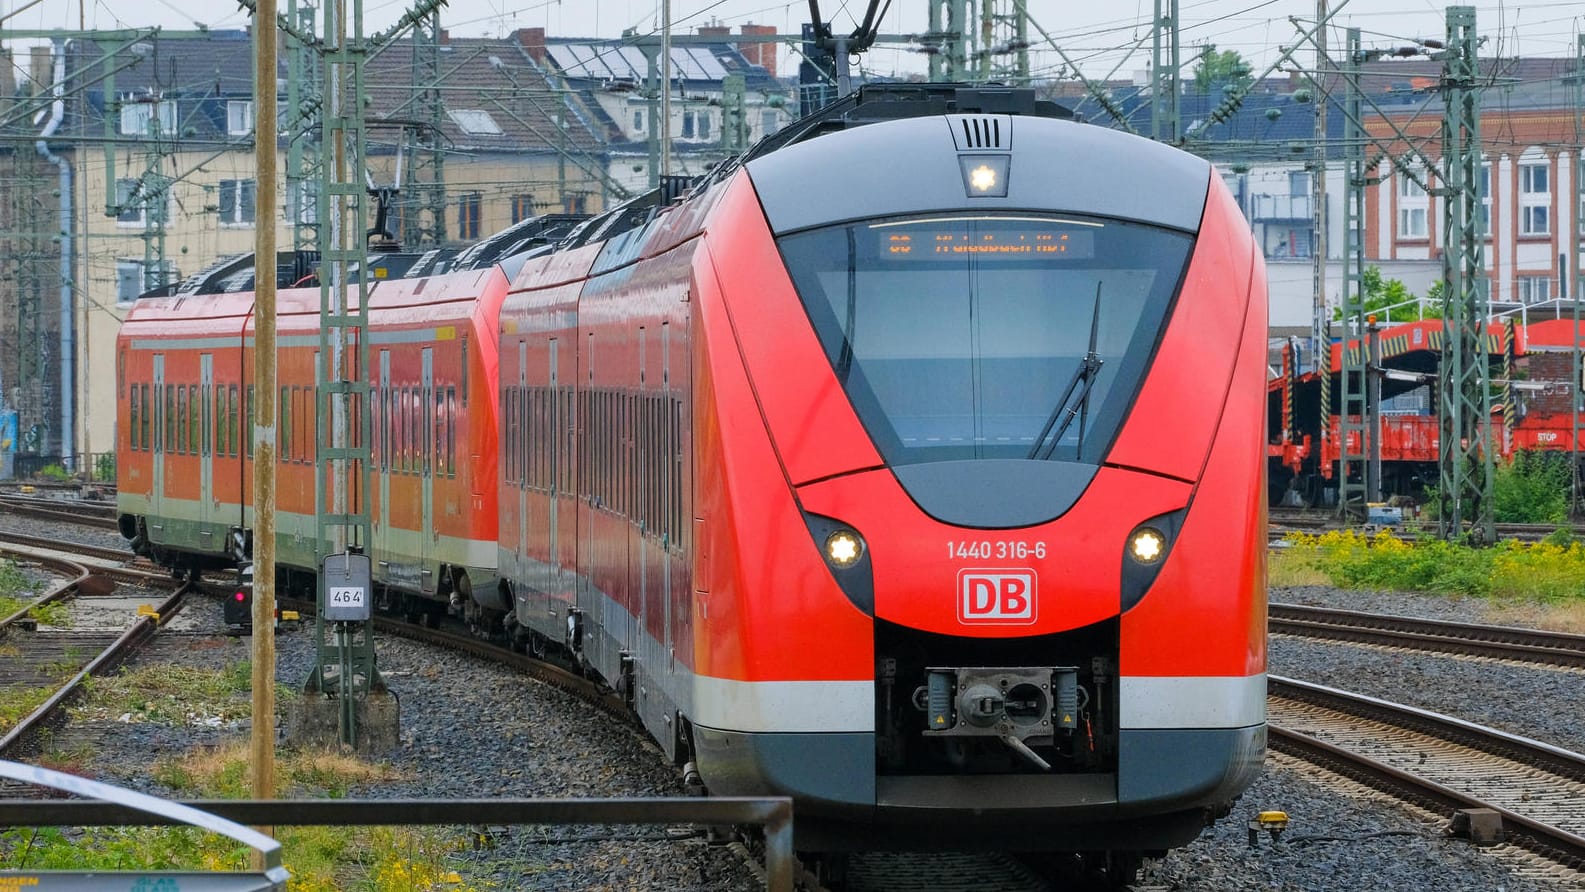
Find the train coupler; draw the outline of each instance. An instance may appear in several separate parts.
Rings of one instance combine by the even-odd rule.
[[[1008,668],[928,667],[926,683],[914,691],[915,706],[926,712],[926,730],[922,733],[928,737],[975,737],[996,738],[1022,758],[1043,771],[1051,770],[1051,764],[1030,747],[1053,744],[1057,732],[1070,734],[1078,727],[1084,698],[1076,667],[1030,667]]]

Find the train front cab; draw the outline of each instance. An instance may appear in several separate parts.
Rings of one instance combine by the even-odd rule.
[[[1079,850],[1159,850],[1188,842],[1255,777],[1265,749],[1263,406],[1266,319],[1263,280],[1241,213],[1207,164],[1167,148],[1077,124],[996,116],[1019,150],[988,163],[954,142],[961,120],[952,116],[873,125],[809,141],[751,162],[715,211],[698,274],[696,387],[699,487],[692,737],[703,778],[714,794],[788,793],[798,799],[800,847],[814,848],[965,846]],[[812,182],[869,202],[857,219],[829,220],[831,204],[809,199]],[[1014,189],[965,208],[979,166],[1009,179]],[[878,184],[864,156],[898,159]]]

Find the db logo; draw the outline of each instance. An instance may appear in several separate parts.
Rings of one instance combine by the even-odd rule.
[[[1036,622],[1036,574],[1030,570],[992,570],[966,569],[958,573],[958,619],[966,624],[1030,625]]]

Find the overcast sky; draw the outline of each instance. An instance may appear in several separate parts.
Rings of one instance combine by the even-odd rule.
[[[1090,78],[1124,77],[1145,67],[1150,57],[1150,26],[1155,0],[1028,0],[1035,49],[1030,60],[1035,71],[1055,75],[1064,63],[1038,33],[1042,28]],[[550,36],[617,37],[628,27],[644,32],[659,30],[658,0],[452,0],[441,12],[442,26],[457,36],[501,36],[521,27],[542,26]],[[213,28],[245,28],[250,17],[230,0],[0,0],[3,27],[16,29],[161,27],[190,29],[198,22]],[[1181,0],[1183,54],[1187,65],[1198,45],[1209,41],[1222,50],[1235,49],[1262,69],[1276,57],[1278,46],[1294,44],[1298,32],[1289,17],[1314,20],[1316,0]],[[1585,23],[1585,5],[1578,0],[1477,4],[1477,31],[1488,38],[1485,53],[1572,56]],[[1443,6],[1430,0],[1332,0],[1335,44],[1342,44],[1342,27],[1360,27],[1367,46],[1396,46],[1416,37],[1442,37],[1446,31]],[[701,24],[767,24],[794,34],[808,17],[808,0],[672,0],[673,33],[691,33]],[[926,30],[931,0],[893,0],[880,28],[886,34],[913,34]],[[881,75],[923,70],[924,57],[899,46],[878,46],[859,63]],[[366,31],[389,27],[415,0],[365,0]],[[852,29],[867,0],[820,0],[821,13],[841,31]],[[1307,65],[1314,57],[1308,51],[1302,57]],[[276,0],[283,11],[288,0]]]

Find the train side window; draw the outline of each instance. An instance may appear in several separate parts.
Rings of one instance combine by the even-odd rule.
[[[457,388],[449,385],[446,389],[447,399],[447,411],[446,415],[447,425],[446,470],[448,478],[454,478],[456,474],[456,464],[455,460],[457,440]]]
[[[226,425],[228,433],[228,457],[234,458],[238,456],[238,444],[241,432],[238,428],[239,418],[239,394],[237,384],[231,384],[228,389],[228,404]]]
[[[163,408],[163,427],[162,450],[167,453],[174,453],[176,446],[176,413],[175,408],[177,387],[168,384],[163,386],[164,393]]]
[[[282,386],[280,390],[280,400],[278,408],[279,417],[276,446],[279,460],[286,461],[291,461],[290,447],[291,443],[292,415],[291,408],[293,404],[291,397],[293,388],[289,386]]]
[[[189,405],[188,428],[186,444],[189,454],[198,455],[201,451],[202,436],[201,417],[203,404],[199,386],[191,383],[188,387]]]
[[[433,425],[433,448],[432,455],[433,469],[432,473],[438,477],[444,473],[445,433],[446,424],[445,413],[445,388],[441,386],[434,386],[433,393],[434,398]]]
[[[670,460],[672,464],[672,488],[673,494],[672,517],[672,531],[677,540],[676,544],[680,549],[684,526],[684,505],[682,431],[683,427],[681,418],[683,405],[681,400],[671,400],[671,442],[669,448]]]
[[[461,390],[462,408],[466,409],[468,405],[469,361],[468,339],[464,336],[461,340],[461,376],[460,380]]]
[[[188,401],[188,388],[184,386],[177,386],[177,416],[176,447],[174,451],[178,454],[188,454],[188,414],[189,410]]]
[[[140,416],[140,405],[138,389],[135,385],[131,390],[129,401],[128,448],[133,451],[138,451],[138,436]]]
[[[212,405],[211,398],[212,385],[202,385],[200,399],[201,407],[201,417],[199,453],[208,456],[213,455],[213,444],[214,416],[211,410]]]
[[[143,452],[151,448],[150,437],[150,416],[154,408],[149,399],[151,386],[145,383],[137,386],[141,392],[143,407],[139,433],[139,438]]]
[[[250,384],[246,389],[245,424],[246,424],[244,441],[245,454],[251,460],[254,452],[253,431],[255,424],[255,386]]]

